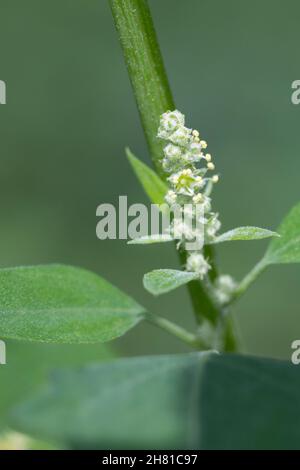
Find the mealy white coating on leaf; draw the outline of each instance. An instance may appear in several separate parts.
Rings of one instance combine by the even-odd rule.
[[[143,283],[146,290],[148,290],[151,294],[155,295],[159,295],[168,292],[177,288],[195,279],[199,276],[194,272],[190,272],[170,269],[158,269],[150,272],[144,275]]]
[[[267,238],[272,237],[279,237],[279,234],[270,230],[257,227],[246,226],[244,227],[239,227],[226,232],[220,235],[214,239],[212,243],[219,243],[227,241],[242,240],[255,240]]]
[[[153,235],[140,237],[129,241],[126,243],[131,244],[153,244],[158,243],[169,242],[174,240],[174,238],[167,234],[160,234],[156,235]]]
[[[108,282],[97,275],[84,269],[61,265],[46,265],[40,266],[0,269],[0,313],[1,337],[21,340],[32,341],[62,343],[97,343],[111,340],[125,333],[143,318],[144,309],[132,299]]]

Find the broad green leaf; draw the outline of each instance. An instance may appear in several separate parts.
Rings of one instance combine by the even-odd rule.
[[[132,358],[71,370],[62,370],[52,375],[51,383],[15,409],[11,415],[11,423],[13,428],[54,443],[62,443],[72,448],[109,449],[119,448],[193,449],[300,449],[299,433],[300,411],[300,376],[297,368],[289,362],[235,355],[220,355],[209,353],[194,353],[190,354]]]
[[[216,237],[216,239],[211,243],[215,243],[214,244],[228,241],[241,240],[253,240],[262,239],[270,237],[280,237],[277,233],[269,230],[256,227],[246,226],[244,227],[239,227],[226,232]]]
[[[107,344],[83,344],[73,345],[24,342],[8,340],[6,341],[7,365],[0,365],[0,433],[7,424],[7,417],[8,411],[12,406],[30,396],[35,389],[42,385],[50,371],[55,368],[67,366],[80,366],[92,361],[97,362],[110,359],[114,357],[113,352]]]
[[[7,338],[47,342],[70,343],[94,343],[108,341],[120,336],[135,325],[143,316],[144,309],[128,296],[97,275],[83,269],[61,265],[50,265],[48,266],[23,267],[0,270],[0,338]]]
[[[165,204],[164,198],[168,190],[167,186],[153,170],[143,163],[133,155],[131,151],[127,147],[126,151],[127,157],[131,165],[134,172],[142,186],[144,190],[153,204],[159,204],[157,205]]]
[[[300,203],[292,208],[279,227],[277,232],[280,234],[280,238],[272,240],[265,255],[264,260],[266,264],[289,263],[300,262]]]
[[[198,395],[197,389],[201,368],[209,356],[205,353],[193,354],[130,358],[73,370],[64,370],[56,372],[52,377],[50,384],[14,412],[12,418],[12,425],[16,429],[53,442],[62,442],[74,448],[88,448],[92,449],[107,448],[176,448],[187,447],[187,442],[195,444],[198,437],[199,418]]]
[[[128,241],[128,244],[153,244],[167,242],[174,241],[174,239],[169,235],[163,234],[159,235],[160,234],[156,235],[146,236],[141,237]]]
[[[266,450],[271,449],[277,450],[284,449],[300,449],[299,431],[300,413],[300,379],[299,368],[290,362],[234,355],[211,357],[206,369],[206,375],[202,383],[200,395],[201,437],[201,448],[206,449]]]
[[[169,292],[199,277],[195,272],[190,272],[171,269],[160,269],[158,270],[154,270],[144,275],[143,282],[145,289],[149,291],[152,295],[158,295]]]

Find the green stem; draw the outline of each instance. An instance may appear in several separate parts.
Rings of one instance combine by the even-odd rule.
[[[197,322],[201,324],[204,316],[214,325],[216,325],[220,316],[220,311],[214,300],[211,295],[209,290],[206,288],[205,283],[196,280],[188,283],[187,287],[189,292],[195,314]],[[187,254],[185,251],[180,251],[179,255],[181,263],[184,266],[186,262],[186,258]]]
[[[249,287],[264,270],[266,268],[267,264],[264,258],[262,258],[254,267],[244,278],[240,283],[236,289],[231,300],[231,302],[235,300],[241,296]]]
[[[146,313],[146,320],[168,332],[170,334],[177,337],[182,341],[194,348],[200,350],[205,350],[210,349],[208,345],[191,333],[187,331],[178,325],[170,321],[163,317],[150,313]]]
[[[161,166],[161,161],[163,153],[163,143],[156,138],[160,115],[168,110],[173,110],[175,107],[164,66],[154,27],[149,8],[146,0],[109,0],[122,47],[127,67],[140,115],[154,165],[159,175],[166,178]],[[200,324],[205,316],[212,324],[216,325],[221,312],[215,305],[203,283],[194,281],[190,283],[189,291],[197,320]],[[186,253],[181,258],[182,265],[185,261]],[[213,253],[211,249],[211,257],[213,260]],[[214,267],[212,273],[216,272]]]
[[[111,7],[115,23],[123,50],[128,72],[135,96],[144,130],[150,150],[151,155],[157,172],[163,177],[165,176],[160,163],[163,152],[163,143],[156,138],[160,115],[166,111],[175,109],[174,103],[170,89],[149,8],[146,0],[110,0]]]

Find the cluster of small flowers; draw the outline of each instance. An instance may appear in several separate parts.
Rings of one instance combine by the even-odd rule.
[[[231,298],[233,293],[237,286],[237,285],[233,278],[229,275],[221,275],[216,278],[215,285],[214,284],[215,289],[215,293],[216,297],[220,304],[224,304],[228,302]]]
[[[204,153],[208,143],[201,139],[198,131],[185,127],[185,118],[183,114],[176,110],[168,111],[161,116],[158,137],[166,141],[162,163],[163,169],[168,175],[168,181],[171,187],[164,198],[169,206],[180,205],[183,211],[187,204],[193,207],[200,205],[200,211],[191,210],[191,218],[196,218],[198,213],[202,213],[201,222],[203,226],[201,234],[191,231],[191,225],[177,220],[170,225],[170,232],[173,236],[176,231],[178,239],[178,232],[181,238],[179,244],[185,246],[186,241],[202,236],[204,244],[214,239],[221,225],[217,214],[211,211],[211,200],[210,196],[213,185],[218,182],[219,178],[217,174],[208,177],[207,173],[214,170],[215,166],[209,153]],[[186,269],[197,273],[201,279],[205,276],[211,267],[203,255],[203,250],[199,249],[188,253]],[[206,164],[200,167],[200,163]]]

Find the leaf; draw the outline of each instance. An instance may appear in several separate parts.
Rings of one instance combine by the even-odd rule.
[[[0,270],[0,338],[7,338],[47,342],[70,343],[94,343],[108,341],[120,336],[140,321],[143,315],[144,309],[128,296],[97,275],[83,269],[61,265],[11,268]]]
[[[250,285],[254,282],[260,273],[269,265],[275,264],[292,263],[300,262],[300,203],[292,208],[279,227],[277,231],[280,237],[272,240],[268,247],[266,252],[263,257],[243,280],[238,287],[235,294],[236,298],[246,291]]]
[[[126,147],[126,154],[129,161],[134,172],[151,202],[158,205],[165,204],[164,198],[168,190],[167,186],[154,171],[134,156],[132,152]]]
[[[8,410],[14,405],[32,394],[33,391],[43,384],[51,370],[58,367],[73,366],[78,366],[97,361],[112,359],[114,356],[107,344],[99,344],[93,345],[89,344],[71,345],[62,344],[30,343],[9,340],[5,341],[6,345],[7,359],[7,365],[0,367],[0,433],[7,423],[7,418]]]
[[[300,262],[300,203],[292,208],[279,227],[277,232],[280,234],[280,238],[272,240],[267,250],[264,260],[266,264],[291,263]]]
[[[206,449],[265,450],[300,449],[299,433],[300,411],[300,378],[299,369],[290,362],[267,359],[233,355],[219,357],[211,357],[205,371],[206,377],[202,383],[200,398],[201,427],[202,431],[201,442],[201,448]]]
[[[168,448],[182,448],[190,438],[194,423],[198,427],[197,389],[192,388],[198,383],[201,366],[209,356],[203,352],[193,354],[130,358],[73,370],[63,370],[55,373],[48,387],[16,409],[12,416],[12,424],[16,429],[53,442],[62,442],[74,448],[88,448],[92,449],[107,448],[151,448],[155,449]]]
[[[163,234],[159,235],[160,234],[157,235],[145,236],[134,239],[127,242],[129,244],[153,244],[167,242],[174,241],[174,239],[169,235]]]
[[[27,401],[15,408],[11,416],[11,424],[13,428],[52,442],[62,443],[72,448],[107,449],[253,449],[300,449],[299,434],[300,410],[300,376],[297,368],[289,362],[235,355],[221,355],[210,353],[193,353],[191,354],[130,358],[71,370],[58,371],[51,377],[51,382]]]
[[[277,233],[269,230],[256,227],[251,227],[245,226],[247,227],[239,227],[226,232],[216,237],[216,239],[211,243],[215,244],[227,241],[242,240],[253,240],[262,239],[270,237],[280,237]]]
[[[144,275],[143,282],[145,289],[149,291],[152,295],[159,295],[173,290],[191,281],[200,278],[195,272],[191,272],[169,269],[160,269],[158,270],[154,270]]]

